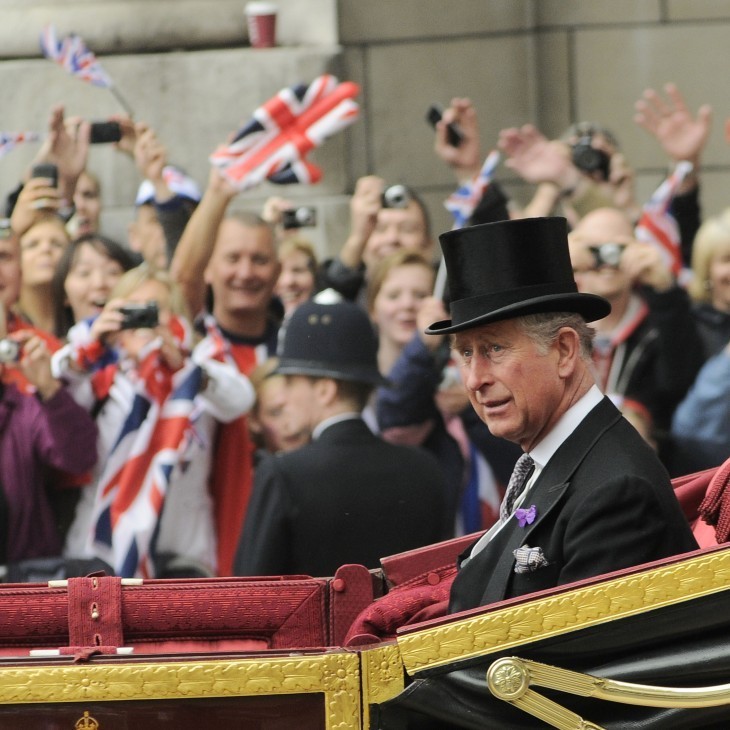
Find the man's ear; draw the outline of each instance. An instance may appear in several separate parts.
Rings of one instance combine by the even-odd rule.
[[[337,400],[338,392],[338,387],[337,383],[334,379],[325,377],[316,378],[315,385],[315,390],[318,400],[324,405],[330,405]]]
[[[573,329],[569,327],[562,327],[558,333],[555,345],[558,355],[558,375],[562,378],[567,378],[572,375],[580,359],[580,339],[578,333]]]

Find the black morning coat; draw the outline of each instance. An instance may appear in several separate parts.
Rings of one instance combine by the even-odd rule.
[[[457,612],[697,549],[697,544],[675,496],[667,473],[654,452],[624,418],[610,400],[604,397],[553,455],[524,500],[522,508],[536,507],[535,521],[522,527],[514,516],[484,549],[460,569],[451,589],[450,612]],[[525,545],[542,550],[547,565],[526,573],[515,573],[514,550]],[[470,555],[471,546],[460,558]]]
[[[426,451],[412,447],[392,445],[375,436],[361,418],[338,422],[326,428],[317,440],[295,451],[265,458],[257,467],[253,490],[234,565],[235,575],[307,574],[317,577],[331,576],[342,564],[355,563],[371,568],[379,568],[379,558],[436,542],[444,538],[445,487],[439,463]]]

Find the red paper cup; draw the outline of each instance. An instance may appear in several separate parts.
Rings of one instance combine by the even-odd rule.
[[[257,48],[268,48],[276,46],[276,21],[278,8],[275,4],[268,2],[249,2],[245,7],[245,14],[247,21],[249,39],[252,47]]]

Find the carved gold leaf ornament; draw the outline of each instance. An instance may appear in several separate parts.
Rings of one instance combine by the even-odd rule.
[[[102,702],[138,699],[171,700],[182,697],[197,698],[313,693],[323,694],[327,730],[340,730],[360,727],[360,661],[356,652],[334,651],[302,657],[245,658],[241,659],[118,664],[61,665],[53,663],[30,667],[14,666],[0,668],[0,704],[56,703],[97,701]]]
[[[397,644],[385,644],[370,648],[365,648],[361,651],[362,677],[362,696],[363,728],[370,728],[370,705],[384,702],[395,697],[403,691],[405,684],[403,664]]]
[[[398,636],[398,642],[406,670],[411,675],[459,661],[508,650],[523,644],[582,629],[730,589],[730,548],[705,554],[643,572],[571,590],[561,594],[531,601],[420,631],[407,631]]]

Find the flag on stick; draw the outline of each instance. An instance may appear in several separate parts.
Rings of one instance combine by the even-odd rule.
[[[44,56],[54,61],[70,74],[75,77],[99,87],[109,89],[130,117],[134,116],[132,109],[119,92],[112,79],[105,71],[93,52],[89,50],[81,37],[74,33],[58,39],[54,25],[46,25],[43,30],[40,37],[40,46]]]
[[[7,132],[0,132],[0,157],[4,156],[14,149],[17,144],[28,142],[35,142],[41,139],[40,134],[35,132],[19,132],[15,133]]]
[[[680,231],[677,222],[669,211],[673,199],[680,185],[684,179],[693,169],[692,163],[685,161],[680,161],[676,166],[672,174],[661,183],[648,202],[643,206],[642,213],[635,227],[635,235],[637,240],[650,243],[658,247],[674,275],[679,277],[683,268]]]
[[[328,138],[353,123],[358,116],[359,108],[354,98],[359,92],[359,86],[352,82],[339,82],[332,74],[318,77],[309,85],[302,84],[284,89],[254,111],[251,120],[239,130],[230,144],[219,147],[209,159],[235,187],[242,191],[258,185],[266,179],[278,184],[297,183],[315,183],[321,179],[321,170],[306,159],[308,153],[320,145]]]

